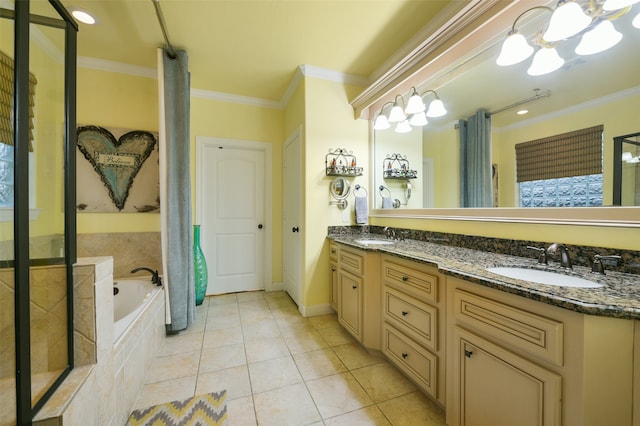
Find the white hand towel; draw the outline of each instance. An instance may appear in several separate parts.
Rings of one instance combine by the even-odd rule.
[[[356,224],[366,224],[368,220],[368,205],[367,196],[357,197],[356,195],[355,200],[355,208]]]
[[[392,208],[392,202],[391,197],[382,197],[382,208],[384,209],[388,209]]]

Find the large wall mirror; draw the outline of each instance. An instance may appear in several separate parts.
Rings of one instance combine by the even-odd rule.
[[[603,126],[602,151],[601,201],[590,205],[606,207],[614,205],[614,137],[640,132],[640,60],[637,54],[640,49],[640,3],[637,3],[611,21],[623,37],[617,45],[603,52],[587,55],[575,54],[580,36],[555,43],[558,54],[566,61],[560,68],[547,74],[534,76],[527,73],[533,57],[515,65],[499,66],[495,63],[503,42],[511,28],[496,28],[487,40],[474,40],[477,48],[444,69],[413,85],[427,104],[436,97],[428,90],[435,90],[447,109],[447,114],[437,118],[428,118],[429,122],[425,127],[413,126],[407,133],[397,133],[393,122],[387,130],[372,130],[372,146],[373,188],[385,188],[385,194],[401,201],[399,209],[383,208],[382,190],[372,198],[373,208],[383,216],[395,209],[399,215],[402,209],[460,209],[460,141],[458,121],[470,117],[480,110],[485,110],[490,116],[491,161],[493,177],[491,208],[522,208],[522,187],[516,177],[516,144],[601,125]],[[551,11],[540,8],[524,13],[517,21],[517,30],[526,37],[530,44],[538,48],[531,40],[548,25]],[[418,177],[410,179],[385,179],[385,158],[398,153],[408,160]],[[389,96],[368,112],[371,122],[381,111],[388,116],[394,101],[407,103],[411,92],[403,92],[402,99]],[[514,7],[524,12],[531,6],[530,2],[519,2]],[[626,184],[623,191],[639,192],[640,187]],[[638,200],[637,196],[626,194],[621,199]],[[596,208],[595,220],[606,209]],[[521,215],[534,217],[540,214],[530,211]],[[632,165],[635,169],[634,173],[640,174],[640,165]],[[554,2],[548,5],[552,10],[556,7]],[[581,206],[581,204],[563,204],[567,206]],[[517,113],[528,109],[526,115]],[[554,206],[550,203],[536,206]],[[579,161],[570,157],[567,161]]]

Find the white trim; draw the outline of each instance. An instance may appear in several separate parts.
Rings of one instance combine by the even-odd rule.
[[[11,207],[7,207],[3,208],[0,208],[0,222],[11,222],[15,220],[14,213],[14,209]],[[29,221],[33,221],[38,219],[42,209],[36,208],[29,208]]]
[[[310,317],[336,313],[334,310],[329,304],[320,304],[316,305],[307,306],[303,305],[298,306],[298,310],[303,317]]]
[[[282,109],[283,107],[281,102],[258,98],[231,94],[220,92],[192,88],[189,94],[193,97],[211,100],[248,105],[274,109]]]
[[[298,86],[302,80],[304,75],[301,66],[295,69],[294,75],[290,81],[280,102],[282,108],[284,109],[289,102],[291,98],[295,92]]]
[[[280,282],[273,282],[271,283],[267,286],[265,286],[265,292],[269,292],[284,291],[284,284],[281,280]]]
[[[191,97],[274,109],[284,109],[293,95],[303,77],[311,77],[339,83],[366,87],[369,83],[369,79],[358,75],[348,74],[337,71],[305,64],[297,67],[280,101],[201,89],[191,88],[190,93]],[[157,69],[90,57],[78,56],[78,67],[147,78],[157,79]]]
[[[157,79],[158,73],[158,69],[107,60],[89,57],[79,56],[77,60],[77,64],[79,68],[84,68],[129,75]]]
[[[265,186],[264,197],[264,251],[263,256],[264,266],[263,289],[272,288],[272,248],[273,244],[272,191],[272,145],[269,143],[256,141],[240,140],[228,138],[220,138],[205,136],[196,136],[196,223],[202,223],[202,219],[204,215],[202,206],[204,197],[202,179],[202,171],[205,166],[204,162],[204,147],[207,146],[250,149],[263,152],[265,156],[264,172],[265,176],[264,182]]]

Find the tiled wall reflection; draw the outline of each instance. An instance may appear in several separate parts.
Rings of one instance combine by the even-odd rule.
[[[603,174],[589,175],[554,179],[538,180],[519,183],[520,193],[520,207],[581,207],[602,206],[603,192]]]

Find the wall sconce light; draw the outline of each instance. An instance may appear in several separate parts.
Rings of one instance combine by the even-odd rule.
[[[579,55],[588,55],[598,53],[608,49],[619,43],[623,36],[615,28],[612,21],[627,13],[632,5],[640,1],[636,0],[559,0],[555,10],[546,6],[537,6],[526,10],[517,17],[503,44],[496,62],[499,66],[507,66],[519,63],[530,57],[535,50],[523,35],[519,33],[516,27],[519,20],[526,14],[535,10],[542,10],[553,13],[546,27],[539,30],[533,38],[533,43],[540,46],[527,73],[534,76],[546,74],[555,71],[564,64],[564,60],[558,54],[555,48],[565,40],[575,37],[582,36],[580,42],[574,52]],[[640,28],[640,14],[637,23]]]
[[[404,98],[400,95],[396,95],[394,101],[385,103],[375,117],[373,128],[376,130],[382,130],[390,128],[392,123],[396,123],[395,131],[399,133],[406,133],[411,131],[411,126],[418,127],[424,126],[428,124],[427,117],[434,118],[444,116],[447,112],[443,102],[434,90],[428,90],[419,95],[415,87],[412,87],[410,96],[405,107]],[[427,107],[423,100],[423,96],[429,93],[433,93],[436,97]],[[388,118],[383,111],[388,105],[394,105],[389,113]]]

